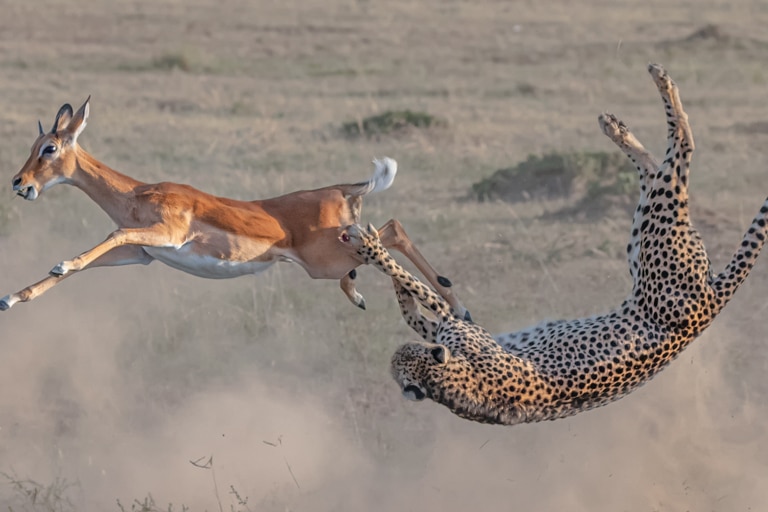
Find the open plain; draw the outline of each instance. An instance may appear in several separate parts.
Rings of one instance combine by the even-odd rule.
[[[391,189],[365,199],[363,218],[377,225],[396,216],[438,271],[449,277],[476,321],[494,332],[518,329],[541,320],[598,313],[621,301],[631,284],[624,254],[632,216],[619,209],[564,215],[557,201],[479,202],[471,196],[472,184],[533,154],[615,150],[597,127],[598,113],[615,113],[653,153],[663,155],[666,132],[661,101],[645,69],[648,62],[660,62],[679,85],[696,141],[691,176],[691,208],[716,270],[724,266],[768,192],[768,10],[764,1],[440,1],[308,0],[304,1],[182,0],[0,0],[0,296],[42,278],[54,265],[100,243],[112,229],[110,221],[81,191],[57,186],[30,203],[12,195],[10,181],[28,156],[40,120],[49,129],[59,106],[92,97],[89,123],[79,143],[102,162],[141,181],[180,181],[218,195],[247,199],[366,179],[375,155],[397,158],[400,171]],[[389,280],[372,269],[359,268],[358,289],[367,297],[367,312],[350,305],[334,281],[314,281],[296,265],[282,264],[259,276],[211,282],[159,265],[87,270],[34,301],[0,314],[0,508],[16,510],[193,510],[282,511],[497,510],[568,511],[759,511],[768,503],[768,262],[759,261],[750,278],[711,328],[653,382],[615,404],[561,421],[508,428],[472,424],[431,402],[407,403],[389,376],[389,358],[399,344],[417,338],[401,320]],[[340,127],[391,110],[427,112],[445,121],[438,127],[354,137]]]

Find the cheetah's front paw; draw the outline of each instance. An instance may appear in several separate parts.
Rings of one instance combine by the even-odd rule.
[[[628,130],[627,126],[614,115],[609,113],[603,113],[598,117],[599,124],[604,134],[617,143],[623,142],[626,137]]]

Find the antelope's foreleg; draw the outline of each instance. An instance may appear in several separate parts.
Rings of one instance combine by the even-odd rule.
[[[172,247],[180,245],[183,241],[174,240],[170,237],[166,226],[159,224],[145,228],[121,228],[110,234],[104,241],[90,250],[83,253],[72,260],[63,261],[57,265],[49,272],[53,275],[65,275],[71,272],[77,272],[91,265],[99,258],[116,248],[128,245],[158,247]]]
[[[95,260],[85,268],[90,268],[136,264],[149,264],[153,259],[139,246],[122,246],[109,251]],[[38,282],[27,287],[16,293],[8,295],[0,299],[0,311],[4,311],[10,308],[17,303],[30,301],[41,295],[68,277],[74,274],[70,273],[62,275],[50,275]]]
[[[395,249],[407,257],[425,277],[435,289],[452,307],[455,316],[471,321],[470,313],[451,290],[452,284],[450,280],[443,276],[439,275],[408,237],[401,223],[395,219],[391,219],[378,230],[381,242],[384,247]]]
[[[344,293],[352,303],[364,311],[366,308],[366,303],[364,297],[356,290],[354,282],[357,276],[357,269],[353,269],[340,280],[340,287]]]

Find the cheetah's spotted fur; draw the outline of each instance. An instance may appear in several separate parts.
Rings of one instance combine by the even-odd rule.
[[[668,150],[660,167],[624,124],[608,113],[598,119],[603,132],[627,154],[637,167],[640,180],[640,201],[634,216],[627,253],[634,284],[631,292],[620,306],[603,315],[566,321],[547,322],[524,330],[492,337],[485,329],[455,317],[444,300],[398,265],[380,244],[375,230],[349,226],[350,241],[360,258],[392,277],[403,317],[426,341],[403,344],[392,357],[392,373],[407,398],[418,400],[429,398],[444,405],[463,418],[489,423],[512,424],[560,418],[609,403],[628,394],[658,373],[711,323],[749,273],[767,237],[768,199],[753,221],[730,263],[718,274],[713,274],[702,240],[690,223],[688,204],[688,174],[694,143],[676,85],[659,65],[648,66],[664,103],[668,125]],[[416,301],[436,315],[436,321],[423,316]]]

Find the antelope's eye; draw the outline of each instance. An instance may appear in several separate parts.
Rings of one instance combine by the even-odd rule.
[[[43,149],[41,154],[52,154],[56,152],[57,148],[55,145],[52,144],[47,146]]]
[[[341,236],[342,241],[345,242],[349,242],[350,240],[350,238],[348,234],[347,233],[343,233]]]

